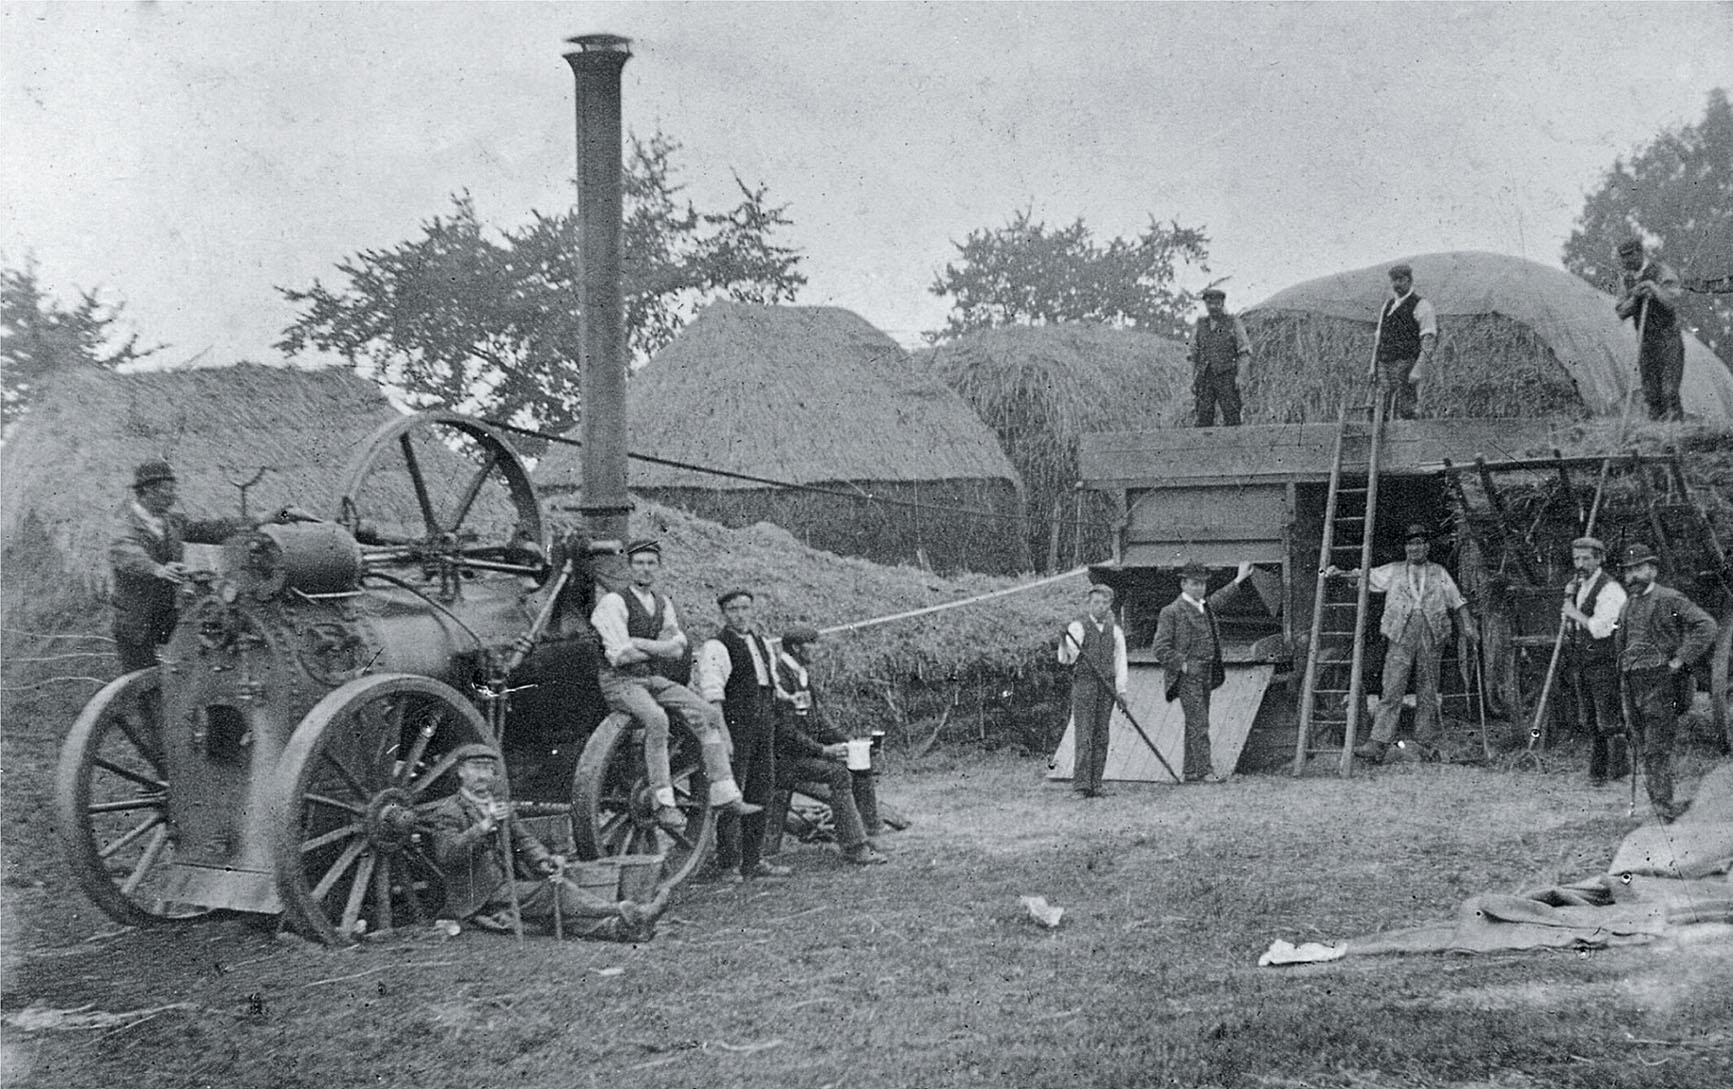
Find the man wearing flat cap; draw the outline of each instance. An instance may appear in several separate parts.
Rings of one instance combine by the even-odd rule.
[[[1391,415],[1399,419],[1417,418],[1417,384],[1429,376],[1437,341],[1436,313],[1432,303],[1414,292],[1412,268],[1400,263],[1388,270],[1392,293],[1382,307],[1376,333],[1375,376],[1380,397],[1390,398]]]
[[[744,802],[729,762],[728,743],[721,712],[688,688],[657,671],[683,659],[689,645],[671,602],[654,588],[661,569],[661,546],[653,540],[636,540],[626,548],[631,584],[619,590],[608,590],[599,596],[590,619],[603,647],[603,661],[598,672],[599,688],[610,709],[629,714],[644,727],[644,751],[647,776],[654,796],[656,823],[673,836],[685,833],[686,819],[676,803],[669,762],[669,710],[679,714],[699,740],[701,757],[709,782],[709,804],[739,815],[758,813],[760,807]]]
[[[1197,427],[1214,426],[1217,407],[1219,403],[1223,426],[1240,426],[1242,402],[1237,385],[1237,376],[1242,362],[1249,362],[1251,355],[1250,341],[1240,317],[1225,312],[1225,291],[1212,287],[1202,293],[1207,313],[1197,320],[1187,354],[1192,367]]]
[[[1441,654],[1451,634],[1451,615],[1474,652],[1478,653],[1479,633],[1465,601],[1449,572],[1429,559],[1430,529],[1416,522],[1405,527],[1404,559],[1384,564],[1366,572],[1370,592],[1387,594],[1381,627],[1386,643],[1381,696],[1376,710],[1370,739],[1355,749],[1355,755],[1378,764],[1394,740],[1403,702],[1412,684],[1416,700],[1416,737],[1423,742],[1434,742],[1441,732],[1439,687]],[[1331,565],[1325,575],[1360,578],[1360,570],[1341,571]]]
[[[1110,739],[1110,719],[1116,700],[1123,700],[1129,679],[1127,653],[1123,631],[1113,616],[1114,589],[1104,584],[1092,584],[1086,592],[1086,611],[1063,630],[1058,649],[1058,662],[1074,666],[1071,692],[1074,750],[1073,790],[1082,797],[1093,798],[1105,795],[1102,783]]]
[[[1644,397],[1651,420],[1678,420],[1684,417],[1679,395],[1684,365],[1684,345],[1676,311],[1682,284],[1676,271],[1668,265],[1648,257],[1643,242],[1630,238],[1616,249],[1622,269],[1622,294],[1615,307],[1618,317],[1635,322],[1639,340],[1639,373]]]
[[[777,749],[776,764],[779,789],[791,789],[802,783],[820,782],[827,786],[837,843],[845,862],[862,867],[890,861],[872,838],[884,831],[876,795],[875,775],[871,769],[856,770],[847,766],[848,736],[824,715],[813,688],[809,666],[812,652],[821,635],[812,625],[798,624],[784,632],[776,665],[778,712],[776,727]],[[781,830],[772,828],[770,835],[775,838]]]
[[[131,498],[118,510],[108,552],[113,577],[114,637],[123,674],[157,665],[156,649],[170,639],[177,621],[176,591],[190,573],[184,560],[184,543],[217,544],[244,527],[238,522],[224,519],[192,520],[175,508],[178,495],[176,474],[165,460],[149,460],[135,467]]]
[[[1713,618],[1676,590],[1657,584],[1659,559],[1646,544],[1632,544],[1623,551],[1621,565],[1628,598],[1618,622],[1615,647],[1624,700],[1636,744],[1641,747],[1645,784],[1653,809],[1662,824],[1672,823],[1689,805],[1674,802],[1671,754],[1677,718],[1687,706],[1693,689],[1687,670],[1713,647],[1719,630]]]
[[[755,629],[755,596],[746,589],[732,589],[718,596],[717,602],[725,620],[722,630],[702,646],[697,663],[700,695],[723,716],[731,740],[733,772],[747,802],[759,808],[748,816],[724,815],[718,826],[716,866],[724,874],[738,873],[741,879],[787,877],[793,869],[763,859],[766,819],[763,808],[770,806],[776,787],[774,660],[767,640]]]
[[[566,878],[567,861],[550,850],[512,816],[510,805],[499,793],[499,754],[489,746],[473,742],[451,753],[459,789],[422,810],[421,826],[430,839],[432,855],[445,880],[444,914],[486,930],[513,931],[525,920],[542,923],[559,933],[600,940],[643,941],[653,937],[656,919],[666,905],[666,892],[647,905],[601,898]]]
[[[1169,702],[1179,698],[1184,719],[1184,747],[1183,774],[1185,781],[1215,784],[1226,780],[1212,765],[1209,729],[1210,694],[1226,680],[1221,644],[1214,607],[1251,575],[1252,564],[1242,561],[1232,583],[1213,595],[1206,594],[1210,570],[1202,563],[1187,563],[1180,571],[1180,595],[1159,612],[1153,651],[1167,678],[1165,695]]]
[[[1571,543],[1574,576],[1567,586],[1561,612],[1566,638],[1562,663],[1562,677],[1566,690],[1572,694],[1582,728],[1589,732],[1591,747],[1589,777],[1592,784],[1600,785],[1629,773],[1624,724],[1619,708],[1614,634],[1627,597],[1623,587],[1603,569],[1605,546],[1598,538],[1581,537]]]

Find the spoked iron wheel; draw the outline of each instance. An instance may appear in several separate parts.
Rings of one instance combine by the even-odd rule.
[[[572,820],[574,843],[580,856],[589,860],[622,855],[663,855],[661,886],[664,890],[682,883],[696,871],[714,842],[716,817],[709,804],[709,780],[703,765],[698,738],[678,715],[670,715],[670,768],[677,806],[685,817],[685,829],[673,834],[656,825],[654,800],[645,770],[642,732],[628,715],[616,712],[603,719],[586,744],[574,773]]]
[[[70,867],[84,892],[107,914],[121,923],[140,926],[189,921],[209,915],[208,908],[164,899],[163,879],[174,859],[175,837],[169,814],[168,783],[160,734],[162,696],[158,669],[153,667],[120,677],[103,688],[81,712],[62,747],[56,786],[56,801],[61,835]]]
[[[455,412],[433,411],[393,420],[370,436],[349,468],[337,518],[363,546],[363,555],[369,569],[420,568],[425,577],[472,577],[480,571],[543,578],[547,545],[539,504],[525,464],[510,444],[491,427]]]
[[[322,698],[296,729],[280,761],[281,790],[272,817],[278,890],[291,922],[308,934],[333,945],[354,941],[355,936],[433,920],[443,906],[444,882],[419,829],[418,806],[453,788],[451,755],[459,746],[491,740],[480,713],[453,689],[434,679],[402,674],[382,674],[352,681]]]

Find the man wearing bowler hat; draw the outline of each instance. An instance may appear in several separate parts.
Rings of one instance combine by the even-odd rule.
[[[1110,738],[1110,719],[1115,702],[1124,698],[1128,681],[1128,662],[1124,634],[1112,613],[1114,590],[1105,584],[1093,584],[1086,593],[1086,611],[1063,630],[1058,649],[1058,662],[1074,666],[1071,692],[1074,750],[1073,790],[1084,798],[1102,797],[1106,792],[1102,784]]]
[[[1417,418],[1417,383],[1428,377],[1437,341],[1436,313],[1432,303],[1413,291],[1413,268],[1401,263],[1388,270],[1392,293],[1382,307],[1376,335],[1375,368],[1376,385],[1381,397],[1393,398],[1390,405],[1393,416],[1400,419]]]
[[[1237,385],[1237,375],[1242,362],[1249,362],[1251,355],[1250,341],[1241,318],[1225,311],[1225,291],[1212,287],[1202,292],[1207,313],[1197,320],[1190,342],[1188,356],[1193,368],[1197,427],[1215,426],[1216,405],[1220,406],[1223,426],[1240,426],[1242,400]]]
[[[1207,595],[1208,568],[1200,563],[1186,563],[1180,573],[1181,594],[1159,612],[1153,651],[1166,676],[1166,699],[1180,701],[1184,719],[1184,746],[1183,773],[1185,781],[1213,784],[1226,781],[1212,766],[1209,728],[1210,694],[1226,680],[1220,638],[1213,605],[1250,576],[1252,564],[1241,562],[1233,582],[1215,595]]]
[[[156,649],[170,639],[177,621],[176,591],[190,573],[184,561],[184,543],[217,544],[244,527],[239,522],[224,519],[192,520],[174,508],[178,497],[177,478],[168,462],[156,459],[135,466],[132,497],[118,510],[108,552],[113,576],[113,633],[123,674],[156,665]]]
[[[1582,537],[1571,542],[1574,577],[1567,586],[1561,614],[1566,636],[1562,664],[1564,684],[1574,697],[1580,723],[1589,732],[1591,744],[1589,779],[1597,786],[1628,773],[1624,720],[1619,709],[1614,633],[1627,596],[1622,586],[1603,569],[1605,546],[1598,538]]]
[[[1451,615],[1476,654],[1480,636],[1466,603],[1449,572],[1429,560],[1430,530],[1424,524],[1414,523],[1405,527],[1405,559],[1377,566],[1366,573],[1370,591],[1387,595],[1380,629],[1387,641],[1381,693],[1370,738],[1355,749],[1355,755],[1374,763],[1381,762],[1395,735],[1403,702],[1412,684],[1416,700],[1416,737],[1424,742],[1435,741],[1440,731],[1439,676],[1442,651],[1451,633]],[[1331,565],[1325,576],[1338,575],[1353,579],[1361,577],[1360,570],[1341,571]]]
[[[1672,823],[1689,805],[1674,802],[1671,753],[1677,719],[1690,692],[1685,671],[1708,652],[1717,637],[1717,624],[1708,614],[1676,590],[1657,584],[1659,560],[1646,544],[1629,545],[1620,560],[1628,597],[1615,636],[1620,683],[1635,742],[1641,747],[1646,788],[1655,813],[1662,824]]]

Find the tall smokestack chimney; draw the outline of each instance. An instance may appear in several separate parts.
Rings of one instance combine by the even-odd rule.
[[[581,321],[581,419],[583,486],[580,508],[592,538],[626,540],[632,506],[627,488],[627,358],[621,281],[622,163],[623,152],[621,74],[630,54],[628,38],[611,34],[590,34],[567,39],[579,49],[564,55],[575,77]]]

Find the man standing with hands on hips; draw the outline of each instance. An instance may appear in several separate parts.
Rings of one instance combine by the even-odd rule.
[[[1193,368],[1193,382],[1197,427],[1214,427],[1216,406],[1220,406],[1223,426],[1240,426],[1242,405],[1237,379],[1240,366],[1251,359],[1250,341],[1241,318],[1225,311],[1225,291],[1211,287],[1201,293],[1208,313],[1197,320],[1189,347],[1188,356]]]
[[[1103,584],[1092,584],[1087,593],[1086,612],[1063,629],[1058,652],[1059,663],[1073,666],[1072,697],[1074,756],[1073,790],[1082,797],[1095,798],[1109,793],[1102,786],[1110,734],[1109,729],[1111,714],[1116,701],[1123,700],[1128,682],[1128,661],[1123,631],[1112,615],[1113,589]]]
[[[1648,546],[1636,543],[1625,548],[1621,563],[1628,594],[1616,636],[1618,669],[1634,738],[1641,747],[1646,789],[1660,823],[1670,824],[1684,813],[1689,803],[1674,802],[1671,753],[1678,715],[1682,672],[1705,655],[1714,644],[1718,630],[1714,619],[1679,592],[1657,584],[1659,560]]]
[[[1213,769],[1209,728],[1210,694],[1226,680],[1219,631],[1207,592],[1208,568],[1200,563],[1187,563],[1180,572],[1181,594],[1160,611],[1153,651],[1167,678],[1166,699],[1180,701],[1184,718],[1184,781],[1217,784],[1226,780]],[[1242,562],[1231,585],[1218,592],[1216,598],[1239,586],[1252,572],[1251,562]]]

